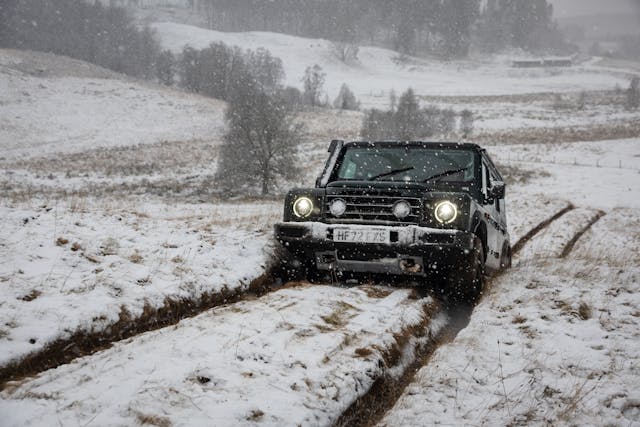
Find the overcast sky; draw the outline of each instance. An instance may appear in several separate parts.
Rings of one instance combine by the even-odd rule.
[[[560,18],[585,15],[610,14],[616,14],[639,13],[638,1],[632,0],[548,0],[554,7],[554,14],[556,18]]]

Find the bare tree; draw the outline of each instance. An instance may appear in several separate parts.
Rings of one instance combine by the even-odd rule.
[[[165,85],[169,86],[173,85],[174,81],[175,68],[176,64],[175,58],[171,51],[165,50],[159,54],[156,60],[155,67],[156,65],[156,76],[159,82]]]
[[[355,43],[346,42],[342,41],[333,41],[332,46],[333,50],[338,59],[345,63],[349,63],[357,61],[358,58],[359,48]]]
[[[470,110],[466,109],[461,112],[460,125],[460,131],[464,137],[468,137],[473,133],[474,125],[474,119],[473,114]]]
[[[293,178],[297,171],[297,148],[301,138],[302,126],[296,123],[286,102],[277,94],[269,94],[261,91],[255,83],[247,81],[229,103],[225,114],[228,130],[224,137],[225,144],[221,148],[216,179],[227,192],[249,191],[257,186],[261,189],[261,195],[267,195],[280,178]]]
[[[320,105],[320,97],[326,76],[321,67],[317,63],[312,67],[307,67],[304,76],[302,80],[304,84],[304,94],[305,102],[313,107]]]
[[[640,78],[637,76],[635,76],[631,79],[629,87],[626,92],[627,97],[626,101],[626,105],[628,109],[632,110],[633,109],[638,109],[640,106]]]

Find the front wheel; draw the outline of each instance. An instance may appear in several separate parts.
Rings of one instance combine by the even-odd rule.
[[[449,273],[447,280],[448,295],[453,301],[460,302],[475,303],[479,298],[484,290],[485,278],[485,268],[484,249],[480,239],[476,237],[474,244],[473,255],[468,263],[452,268]]]

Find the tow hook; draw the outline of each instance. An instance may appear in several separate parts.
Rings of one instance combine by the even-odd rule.
[[[408,259],[401,259],[399,264],[401,269],[406,272],[417,274],[415,273],[421,273],[422,271],[422,265],[419,264],[415,262],[415,260],[411,258],[406,258]]]

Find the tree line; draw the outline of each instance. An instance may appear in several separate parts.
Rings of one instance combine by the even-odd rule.
[[[158,58],[161,54],[160,44],[150,29],[146,27],[139,29],[128,12],[122,7],[103,6],[100,2],[88,2],[81,0],[3,0],[0,4],[0,47],[37,50],[63,55],[82,60],[119,72],[138,77],[150,79],[157,74],[156,66]]]
[[[448,138],[455,134],[469,136],[473,130],[473,113],[466,109],[459,114],[451,109],[442,109],[435,106],[421,107],[418,99],[412,88],[408,88],[397,100],[393,91],[390,97],[390,109],[385,111],[377,109],[368,110],[365,114],[360,133],[362,139],[372,141],[391,141],[398,140],[405,141],[429,139],[433,137],[442,138]]]
[[[547,0],[394,0],[294,0],[200,0],[194,4],[206,17],[210,28],[223,31],[243,31],[256,30],[280,32],[308,37],[321,38],[352,45],[366,44],[390,47],[403,53],[416,55],[433,54],[449,58],[466,56],[472,48],[488,51],[496,51],[508,47],[522,48],[528,50],[568,49],[553,20],[553,9]]]

